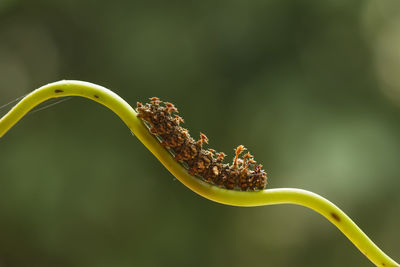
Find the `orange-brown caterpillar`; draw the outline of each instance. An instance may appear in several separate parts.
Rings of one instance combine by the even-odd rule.
[[[187,129],[179,125],[185,121],[181,117],[174,114],[179,112],[172,103],[166,102],[161,106],[162,102],[156,97],[150,98],[151,102],[144,105],[138,101],[137,106],[138,117],[147,122],[150,126],[150,132],[155,135],[159,136],[162,140],[161,145],[170,149],[174,153],[175,160],[187,164],[190,175],[197,175],[209,182],[228,189],[239,189],[245,191],[250,191],[261,190],[265,188],[267,181],[266,173],[262,169],[262,165],[256,163],[252,155],[248,152],[241,158],[238,157],[246,148],[240,144],[235,150],[235,155],[232,165],[223,163],[225,156],[224,152],[217,153],[212,149],[203,150],[203,143],[208,144],[208,138],[201,132],[199,141],[196,141],[191,137]]]

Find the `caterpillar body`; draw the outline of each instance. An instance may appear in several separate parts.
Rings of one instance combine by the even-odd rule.
[[[204,150],[203,145],[208,143],[208,139],[205,134],[200,133],[200,138],[197,142],[191,137],[187,129],[179,125],[184,122],[183,118],[177,115],[178,110],[172,103],[160,101],[158,97],[151,97],[149,103],[143,104],[138,101],[136,110],[138,114],[137,116],[148,124],[150,132],[161,139],[161,145],[167,148],[173,153],[176,160],[187,165],[189,173],[200,177],[206,181],[227,189],[239,189],[243,191],[254,191],[264,189],[267,183],[266,173],[262,168],[262,164],[257,164],[252,155],[248,152],[242,157],[239,156],[246,148],[240,144],[235,150],[235,156],[231,165],[224,163],[225,154],[210,148]]]

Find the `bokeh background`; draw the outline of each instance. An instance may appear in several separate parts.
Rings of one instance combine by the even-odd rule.
[[[133,105],[154,95],[175,103],[186,120],[185,125],[196,138],[201,130],[209,136],[211,147],[232,157],[234,147],[243,143],[269,172],[269,187],[297,187],[310,190],[325,196],[347,212],[371,238],[395,259],[400,260],[400,165],[400,2],[396,0],[339,1],[222,0],[212,1],[136,1],[120,0],[108,1],[0,0],[0,105],[5,104],[46,83],[62,79],[78,79],[97,83],[112,89]],[[208,201],[188,190],[170,174],[109,110],[85,99],[75,98],[27,116],[0,141],[0,266],[117,266],[373,266],[330,222],[311,210],[296,206],[276,206],[252,208],[228,207]],[[5,114],[11,106],[0,109],[0,114]]]

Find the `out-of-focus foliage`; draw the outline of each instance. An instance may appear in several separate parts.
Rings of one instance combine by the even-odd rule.
[[[202,131],[209,137],[211,146],[232,156],[234,147],[243,143],[269,171],[270,187],[297,187],[311,190],[323,195],[341,207],[390,255],[399,260],[400,187],[400,5],[398,0],[336,1],[247,1],[243,0],[195,1],[108,1],[0,0],[0,106],[46,83],[62,79],[79,79],[101,84],[115,91],[133,105],[155,95],[172,102],[180,109],[193,136]],[[110,111],[84,99],[74,99],[28,116],[0,140],[0,266],[316,266],[373,266],[329,222],[313,212],[301,207],[287,206],[252,208],[238,208],[219,205],[195,195],[174,179]]]

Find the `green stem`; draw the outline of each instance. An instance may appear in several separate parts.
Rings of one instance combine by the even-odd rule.
[[[37,105],[49,99],[70,96],[79,96],[91,99],[107,107],[117,114],[133,133],[158,159],[170,172],[186,186],[203,197],[224,204],[236,206],[256,206],[282,204],[294,204],[307,207],[319,213],[335,225],[339,230],[343,232],[356,247],[377,266],[400,266],[375,245],[347,215],[332,203],[326,199],[314,193],[305,190],[290,188],[269,189],[256,192],[244,192],[224,189],[207,183],[189,174],[183,166],[174,160],[171,154],[163,148],[139,118],[137,118],[136,113],[132,107],[120,97],[106,88],[90,83],[79,81],[60,81],[43,86],[25,97],[0,120],[0,138],[28,112]]]

